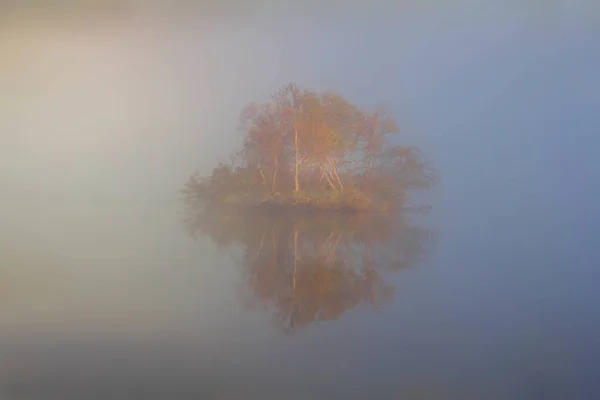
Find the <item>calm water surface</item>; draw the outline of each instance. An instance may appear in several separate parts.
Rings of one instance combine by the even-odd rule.
[[[350,23],[323,24],[304,35],[299,22],[285,28],[265,16],[230,23],[182,22],[175,26],[148,18],[86,28],[12,23],[2,30],[2,47],[10,56],[0,69],[0,185],[0,392],[5,399],[154,398],[361,398],[590,399],[600,396],[600,308],[597,240],[600,236],[598,134],[600,122],[598,21],[590,11],[567,8],[551,11],[491,10],[416,12],[393,23],[377,17],[358,27]],[[399,221],[305,221],[295,242],[299,221],[214,221],[214,225],[191,236],[178,193],[191,171],[207,171],[235,148],[235,119],[242,106],[287,81],[336,89],[368,105],[383,101],[406,120],[406,142],[420,146],[443,177],[439,187],[415,200],[434,206],[429,214],[408,213]],[[398,45],[384,44],[394,34]]]

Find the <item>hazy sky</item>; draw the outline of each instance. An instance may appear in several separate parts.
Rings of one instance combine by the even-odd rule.
[[[501,96],[511,97],[511,111],[536,113],[535,97],[543,90],[570,90],[585,102],[596,92],[583,78],[594,70],[579,61],[568,85],[565,80],[570,72],[551,73],[555,68],[571,69],[572,57],[595,57],[575,38],[593,28],[594,6],[571,6],[505,3],[498,5],[464,1],[452,7],[431,3],[399,7],[381,1],[370,8],[356,4],[335,14],[335,3],[311,5],[298,12],[290,5],[269,7],[267,2],[252,11],[232,6],[207,14],[195,13],[167,18],[156,12],[120,18],[107,16],[87,25],[85,17],[60,18],[41,15],[9,19],[2,32],[1,117],[2,178],[11,188],[115,196],[133,195],[167,197],[192,170],[210,168],[217,160],[225,160],[236,139],[235,128],[239,111],[249,101],[262,98],[283,83],[293,81],[319,90],[336,89],[364,106],[387,103],[399,118],[410,143],[420,145],[434,157],[453,157],[447,145],[468,149],[496,136],[519,138],[516,132],[491,133],[489,128],[468,133],[459,131],[489,118],[501,118],[501,113],[487,109],[509,101]]]

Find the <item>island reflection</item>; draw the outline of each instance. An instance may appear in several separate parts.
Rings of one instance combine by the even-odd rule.
[[[313,322],[336,320],[348,311],[362,304],[376,310],[394,298],[395,286],[389,277],[394,273],[417,265],[431,247],[433,235],[431,231],[411,223],[412,212],[398,213],[394,216],[364,213],[345,215],[327,213],[283,214],[266,215],[262,213],[222,211],[203,212],[189,207],[184,223],[192,236],[207,235],[222,249],[240,251],[239,266],[243,275],[242,301],[250,309],[260,306],[273,313],[275,323],[285,334],[292,334],[306,327]]]

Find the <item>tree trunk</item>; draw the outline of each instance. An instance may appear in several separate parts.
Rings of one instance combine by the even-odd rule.
[[[299,191],[299,165],[300,161],[299,157],[298,140],[298,131],[296,127],[295,130],[295,136],[294,140],[295,152],[295,192],[298,193]]]
[[[275,192],[276,184],[276,180],[278,168],[278,159],[276,158],[275,157],[273,170],[272,183],[271,192],[273,193]]]
[[[336,179],[340,186],[341,191],[342,190],[344,189],[344,185],[343,185],[338,173],[337,174],[337,170],[335,160],[334,161],[328,160],[333,175]]]
[[[264,185],[267,189],[268,191],[268,187],[266,179],[264,174],[260,163],[259,162],[258,167],[259,171],[262,179],[262,181]]]
[[[334,184],[330,178],[326,171],[326,167],[325,166],[321,166],[321,179],[325,178],[325,179],[329,185],[330,185],[331,189],[335,189],[335,185]]]

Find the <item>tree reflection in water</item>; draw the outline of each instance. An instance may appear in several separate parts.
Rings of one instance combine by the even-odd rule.
[[[301,213],[269,213],[221,209],[200,211],[189,204],[184,222],[191,236],[207,235],[222,248],[241,252],[240,265],[245,283],[242,292],[243,301],[250,308],[260,305],[273,312],[276,325],[287,334],[292,334],[306,327],[313,322],[337,320],[343,314],[361,304],[366,304],[376,310],[393,299],[396,288],[389,278],[391,274],[415,265],[420,261],[432,244],[432,234],[430,230],[413,225],[409,213],[397,213],[390,215],[363,213],[344,214],[323,212]]]

